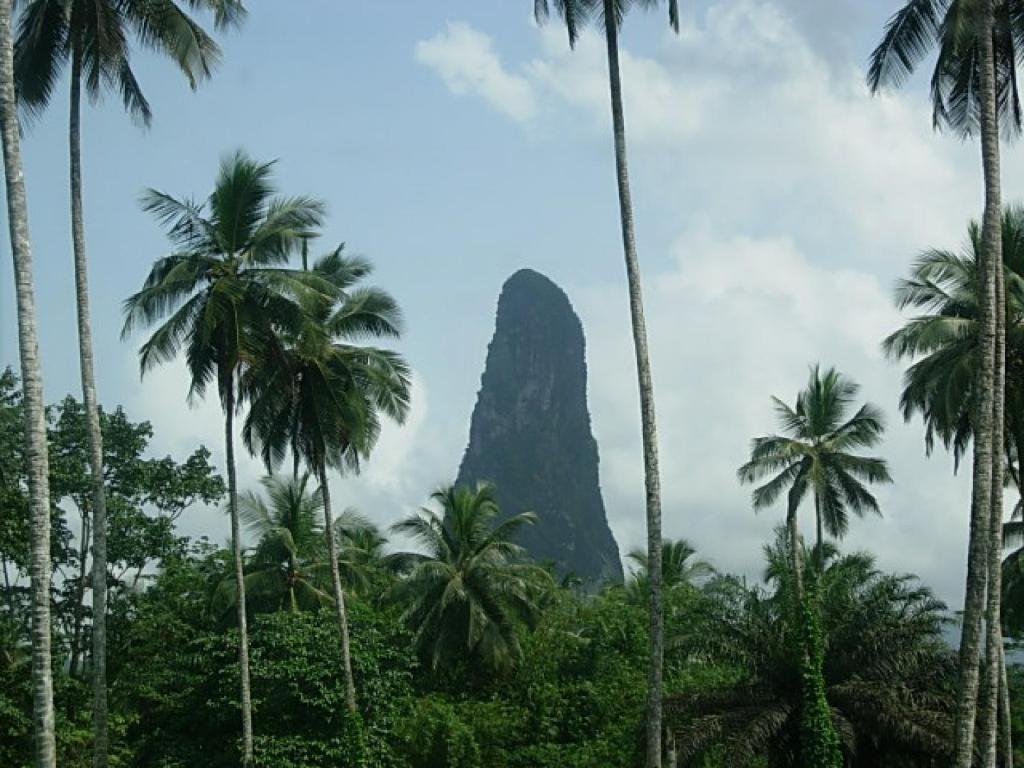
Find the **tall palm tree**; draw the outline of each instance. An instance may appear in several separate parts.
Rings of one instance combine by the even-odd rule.
[[[958,252],[939,249],[926,250],[916,261],[909,278],[898,283],[895,300],[900,309],[912,308],[921,312],[884,340],[883,348],[889,357],[913,361],[905,373],[901,404],[905,420],[919,413],[924,421],[926,450],[930,453],[937,437],[953,453],[955,467],[971,445],[978,398],[975,372],[980,354],[979,321],[980,266],[983,262],[981,229],[977,222],[969,223],[967,244]],[[1005,207],[1001,220],[1001,248],[1005,289],[1001,296],[1004,336],[1005,375],[1003,422],[1003,450],[999,453],[1019,491],[1022,487],[1019,460],[1024,444],[1024,328],[1024,209],[1018,206]],[[1009,720],[1009,695],[1004,684],[1000,683],[1001,722]],[[1000,741],[1005,754],[1011,754],[1010,732],[1005,726]],[[1004,476],[1001,466],[995,475],[1000,482]],[[1010,573],[1003,565],[999,579]],[[1002,555],[1001,543],[994,550]],[[1002,656],[1001,642],[995,644]],[[1001,587],[995,594],[1006,594]]]
[[[1001,588],[1002,459],[1005,370],[1005,319],[1003,315],[1003,279],[1000,229],[1001,201],[999,138],[1000,121],[1007,134],[1019,129],[1021,122],[1016,69],[1024,18],[1020,0],[910,0],[888,21],[882,40],[872,55],[867,80],[872,90],[903,83],[932,49],[939,49],[932,77],[933,124],[936,129],[950,128],[964,136],[979,135],[984,183],[984,210],[982,220],[982,254],[978,327],[981,353],[975,370],[977,395],[974,425],[972,499],[957,703],[955,768],[968,768],[974,752],[975,722],[981,722],[980,742],[985,765],[995,764],[999,658],[1002,654],[999,617]],[[983,615],[986,620],[986,694],[979,703],[979,680]]]
[[[649,670],[646,733],[646,763],[649,768],[660,768],[662,761],[662,704],[664,641],[661,548],[661,496],[654,391],[643,302],[640,270],[637,252],[628,166],[618,38],[621,26],[627,12],[634,7],[651,8],[667,3],[671,27],[679,32],[679,0],[538,0],[534,0],[534,15],[541,23],[548,18],[552,5],[565,24],[570,46],[574,46],[582,26],[592,18],[597,19],[603,30],[606,44],[618,199],[640,402],[646,508],[649,592]]]
[[[531,512],[519,513],[495,525],[499,512],[492,484],[480,483],[476,487],[448,486],[435,491],[430,498],[441,510],[425,508],[394,525],[391,530],[410,537],[426,551],[393,554],[390,561],[406,575],[390,590],[390,598],[403,607],[402,619],[412,630],[416,648],[435,670],[453,659],[474,657],[492,669],[508,668],[520,659],[522,653],[516,631],[518,623],[532,621],[537,615],[537,601],[551,576],[542,568],[525,560],[525,551],[512,540],[522,526],[534,524],[537,517]]]
[[[348,626],[327,471],[329,467],[357,471],[376,443],[383,415],[401,424],[409,409],[410,373],[405,361],[395,352],[358,343],[365,337],[398,338],[402,319],[394,298],[377,288],[356,286],[372,271],[368,261],[344,255],[340,247],[319,260],[307,273],[333,286],[335,293],[328,297],[311,296],[294,322],[279,327],[281,356],[261,358],[248,370],[241,385],[252,404],[242,432],[249,448],[261,455],[269,469],[279,464],[288,450],[303,460],[317,476],[323,501],[324,524],[346,685],[347,704],[354,712],[356,705]]]
[[[81,100],[82,86],[94,101],[109,90],[119,91],[126,111],[148,125],[152,112],[131,67],[129,35],[133,32],[141,44],[173,59],[194,87],[200,78],[208,76],[219,51],[215,43],[174,0],[120,2],[116,0],[30,0],[22,11],[15,48],[15,69],[20,105],[31,114],[39,113],[49,104],[64,65],[70,64],[70,113],[69,118],[70,202],[81,378],[93,489],[92,501],[93,605],[94,767],[106,768],[108,747],[106,665],[106,504],[103,479],[103,448],[97,400],[90,319],[82,189],[81,148]],[[237,22],[245,12],[238,0],[191,0],[190,5],[211,7],[218,27]]]
[[[123,336],[129,336],[138,324],[152,325],[164,320],[139,350],[142,374],[183,352],[190,377],[189,401],[204,395],[209,384],[215,383],[225,417],[225,456],[228,478],[228,503],[237,593],[243,734],[243,764],[252,764],[252,733],[244,575],[234,453],[234,417],[240,406],[238,382],[249,365],[281,353],[275,349],[272,322],[296,322],[301,311],[298,302],[312,294],[332,295],[333,287],[317,276],[283,267],[303,238],[322,224],[324,210],[321,202],[305,197],[275,197],[271,163],[257,163],[240,150],[222,161],[212,192],[205,201],[180,200],[152,189],[143,194],[142,205],[165,226],[174,252],[156,261],[141,290],[126,300]]]
[[[854,451],[875,446],[881,440],[884,424],[881,412],[868,402],[849,417],[848,412],[859,390],[858,385],[832,368],[823,373],[817,364],[811,370],[807,387],[798,394],[794,408],[775,397],[772,398],[782,433],[755,438],[752,442],[751,459],[737,470],[741,483],[753,483],[770,476],[766,483],[755,488],[752,496],[755,511],[771,506],[785,490],[788,496],[786,526],[797,594],[803,597],[802,566],[799,558],[797,510],[809,492],[815,507],[817,562],[820,570],[823,560],[824,533],[840,539],[848,531],[850,511],[861,517],[867,512],[879,513],[877,501],[864,483],[891,483],[891,477],[884,459],[857,455]]]
[[[36,768],[56,768],[55,731],[51,657],[50,581],[50,502],[48,482],[49,471],[45,411],[37,334],[31,246],[28,225],[27,203],[21,157],[13,58],[11,0],[0,0],[0,135],[3,152],[9,232],[13,262],[16,297],[19,347],[22,379],[29,489],[31,506],[32,681]]]

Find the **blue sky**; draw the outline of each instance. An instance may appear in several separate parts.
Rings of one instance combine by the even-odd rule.
[[[214,78],[193,93],[168,63],[139,54],[136,66],[155,113],[148,132],[130,123],[113,100],[86,111],[84,134],[87,233],[100,399],[155,423],[154,452],[183,454],[202,441],[220,456],[220,421],[214,404],[187,410],[183,373],[172,367],[139,381],[133,342],[119,341],[120,306],[166,246],[159,229],[137,206],[138,193],[149,185],[176,195],[206,195],[221,155],[242,146],[259,159],[277,158],[281,190],[320,196],[330,207],[323,249],[340,242],[375,262],[377,283],[395,293],[406,313],[409,330],[401,346],[416,371],[416,403],[409,427],[388,431],[363,477],[336,479],[335,494],[384,524],[423,501],[432,487],[456,474],[502,281],[523,265],[543,271],[567,290],[587,330],[591,401],[609,517],[623,552],[642,541],[642,493],[637,408],[628,332],[601,41],[588,35],[571,55],[560,30],[534,27],[530,1],[253,2],[245,28],[223,39],[224,59]],[[890,415],[891,432],[882,452],[891,460],[897,485],[880,493],[886,518],[858,524],[849,545],[873,548],[887,568],[918,571],[952,601],[960,596],[968,477],[953,478],[947,456],[923,457],[920,424],[903,425],[896,414],[900,368],[881,359],[877,342],[900,322],[889,298],[892,284],[921,247],[958,245],[981,200],[976,147],[931,132],[922,78],[906,92],[871,100],[863,88],[864,61],[895,3],[876,0],[718,0],[686,4],[682,35],[673,38],[662,15],[630,17],[623,38],[627,117],[640,249],[648,300],[663,453],[666,535],[689,537],[703,554],[722,567],[755,575],[777,514],[754,515],[733,476],[752,436],[772,429],[769,394],[791,399],[813,361],[839,365]],[[66,175],[65,88],[48,114],[28,134],[24,143],[47,397],[78,391]],[[17,364],[9,247],[0,242],[0,364]],[[186,517],[184,530],[224,538],[228,528],[218,511]],[[1020,151],[1010,148],[1005,161],[1006,200],[1020,200]],[[259,476],[255,462],[240,468],[246,485]]]

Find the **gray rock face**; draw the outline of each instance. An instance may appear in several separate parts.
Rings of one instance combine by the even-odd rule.
[[[534,559],[554,561],[560,574],[574,573],[592,586],[601,581],[623,579],[619,551],[609,527],[599,485],[598,454],[587,407],[587,376],[583,328],[565,293],[545,276],[524,268],[505,282],[498,303],[495,333],[490,344],[477,402],[472,417],[469,442],[456,482],[470,484],[483,480],[494,482],[503,514],[534,511],[539,522],[522,533],[520,541]]]

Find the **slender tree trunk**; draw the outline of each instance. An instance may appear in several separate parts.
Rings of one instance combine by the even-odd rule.
[[[677,768],[678,764],[678,755],[674,733],[671,729],[667,729],[665,733],[666,755],[665,764],[665,768]]]
[[[793,507],[788,510],[786,524],[789,545],[790,563],[793,574],[795,591],[798,605],[802,607],[805,597],[800,550],[799,535],[797,520],[797,509]]]
[[[1001,645],[1000,652],[999,711],[999,765],[1003,768],[1013,768],[1014,762],[1013,751],[1011,703],[1009,693],[1005,652],[1005,647]]]
[[[106,543],[107,535],[102,436],[96,390],[90,317],[82,192],[80,125],[82,53],[76,42],[72,56],[69,133],[71,217],[79,345],[80,368],[92,487],[92,557],[93,615],[92,646],[93,714],[94,737],[93,768],[106,768],[108,760],[108,719],[106,665],[106,601],[107,569]]]
[[[815,559],[819,575],[824,572],[823,532],[823,526],[821,506],[819,497],[815,494],[816,538],[816,542]]]
[[[80,507],[81,523],[79,545],[79,571],[75,598],[74,617],[74,623],[72,633],[69,673],[72,677],[78,674],[82,651],[82,626],[84,619],[84,600],[86,589],[86,567],[88,555],[88,547],[91,531],[88,523],[89,517],[89,510],[84,505]]]
[[[997,248],[990,252],[989,258],[998,268],[993,271],[995,290],[995,338],[993,412],[993,479],[989,530],[988,575],[986,615],[985,681],[982,687],[983,695],[979,702],[980,742],[983,752],[983,765],[996,768],[998,759],[998,724],[1003,665],[1003,645],[1001,615],[1001,601],[1002,543],[1005,436],[1005,293],[1001,233],[1001,225]]]
[[[50,588],[51,584],[49,466],[42,380],[38,349],[32,259],[13,72],[13,55],[11,31],[11,0],[0,0],[0,133],[2,139],[9,227],[16,294],[19,348],[24,399],[25,431],[31,511],[32,681],[36,768],[55,768],[56,764],[51,652]]]
[[[661,501],[654,394],[642,297],[641,282],[635,239],[632,204],[629,180],[615,5],[615,0],[604,0],[604,11],[617,182],[621,224],[641,410],[648,548],[649,610],[649,660],[646,741],[647,768],[662,768],[662,701],[664,641],[663,636]]]
[[[349,630],[338,561],[329,488],[327,478],[326,466],[322,463],[317,469],[320,483],[324,510],[325,528],[335,605],[340,634],[340,643],[343,662],[346,702],[349,711],[356,712],[355,688],[351,662],[350,641]]]
[[[298,613],[298,609],[297,598],[295,590],[295,582],[298,572],[298,565],[294,554],[289,554],[289,582],[288,586],[289,596],[289,605],[291,613]]]
[[[252,708],[244,573],[240,525],[237,500],[237,485],[234,452],[233,420],[235,407],[234,396],[234,382],[232,373],[232,379],[229,383],[225,406],[225,432],[226,460],[228,479],[228,494],[232,544],[236,586],[236,599],[239,630],[239,654],[241,697],[243,746],[243,768],[250,768],[253,764],[253,743]]]
[[[0,571],[3,575],[5,592],[11,619],[13,620],[17,613],[16,607],[15,598],[8,570],[9,565],[6,557],[0,554]]]
[[[1000,197],[998,128],[996,116],[995,82],[992,38],[993,24],[993,0],[982,3],[978,35],[981,52],[980,83],[980,120],[985,199],[982,235],[983,239],[979,304],[979,348],[981,353],[976,375],[975,431],[973,445],[972,502],[956,710],[954,741],[954,768],[970,768],[973,755],[978,698],[981,636],[991,536],[993,473],[993,423],[995,384],[996,322],[996,270],[1001,269],[1000,248]]]

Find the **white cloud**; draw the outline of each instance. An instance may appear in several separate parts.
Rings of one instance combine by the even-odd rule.
[[[416,58],[436,71],[453,93],[477,95],[487,101],[491,106],[515,120],[522,122],[532,118],[536,108],[533,90],[530,83],[523,77],[507,72],[494,49],[492,38],[461,22],[453,22],[432,38],[419,42],[416,47]]]
[[[666,536],[689,538],[705,556],[724,569],[757,577],[761,569],[760,549],[782,518],[780,509],[753,514],[747,489],[737,483],[734,470],[746,459],[750,438],[776,429],[769,395],[792,401],[813,362],[836,366],[862,384],[862,398],[882,405],[889,418],[889,434],[878,451],[890,461],[897,485],[878,490],[886,518],[855,521],[847,546],[870,548],[886,569],[918,571],[951,599],[958,593],[963,575],[948,565],[962,561],[966,480],[951,477],[948,461],[923,458],[920,427],[902,425],[894,406],[900,371],[880,356],[877,341],[901,322],[885,288],[875,276],[857,270],[824,268],[814,263],[788,238],[712,237],[704,234],[678,240],[676,267],[648,281],[646,301],[656,387]],[[621,374],[631,352],[625,293],[621,287],[573,290],[588,333],[591,405],[602,454],[602,477],[610,521],[623,552],[644,541],[642,479],[635,378]],[[926,536],[929,548],[916,546]]]
[[[715,4],[677,38],[665,36],[654,54],[622,50],[624,89],[657,397],[667,535],[688,537],[720,567],[757,576],[761,567],[760,548],[781,516],[767,512],[755,517],[734,473],[747,454],[750,437],[774,429],[769,394],[791,400],[805,381],[809,363],[835,365],[862,384],[864,398],[880,404],[889,415],[890,430],[880,452],[890,460],[897,485],[878,490],[886,517],[856,523],[847,546],[871,548],[885,568],[917,571],[955,605],[962,589],[962,570],[966,533],[967,477],[954,478],[945,457],[924,458],[919,424],[903,425],[896,410],[901,371],[880,356],[879,341],[902,321],[891,305],[889,286],[921,247],[957,245],[980,200],[974,148],[931,133],[926,98],[918,91],[872,98],[865,89],[860,63],[825,56],[775,1],[739,0]],[[639,419],[624,289],[581,279],[569,288],[587,328],[592,412],[602,458],[602,479],[611,523],[623,552],[643,541],[644,524]],[[521,68],[539,103],[533,122],[551,121],[577,141],[606,140],[608,109],[606,64],[600,38],[590,34],[570,53],[559,30],[540,31],[540,53]],[[669,255],[648,248],[643,222],[652,222],[671,233]],[[592,258],[621,259],[615,238],[609,238],[608,249]]]

